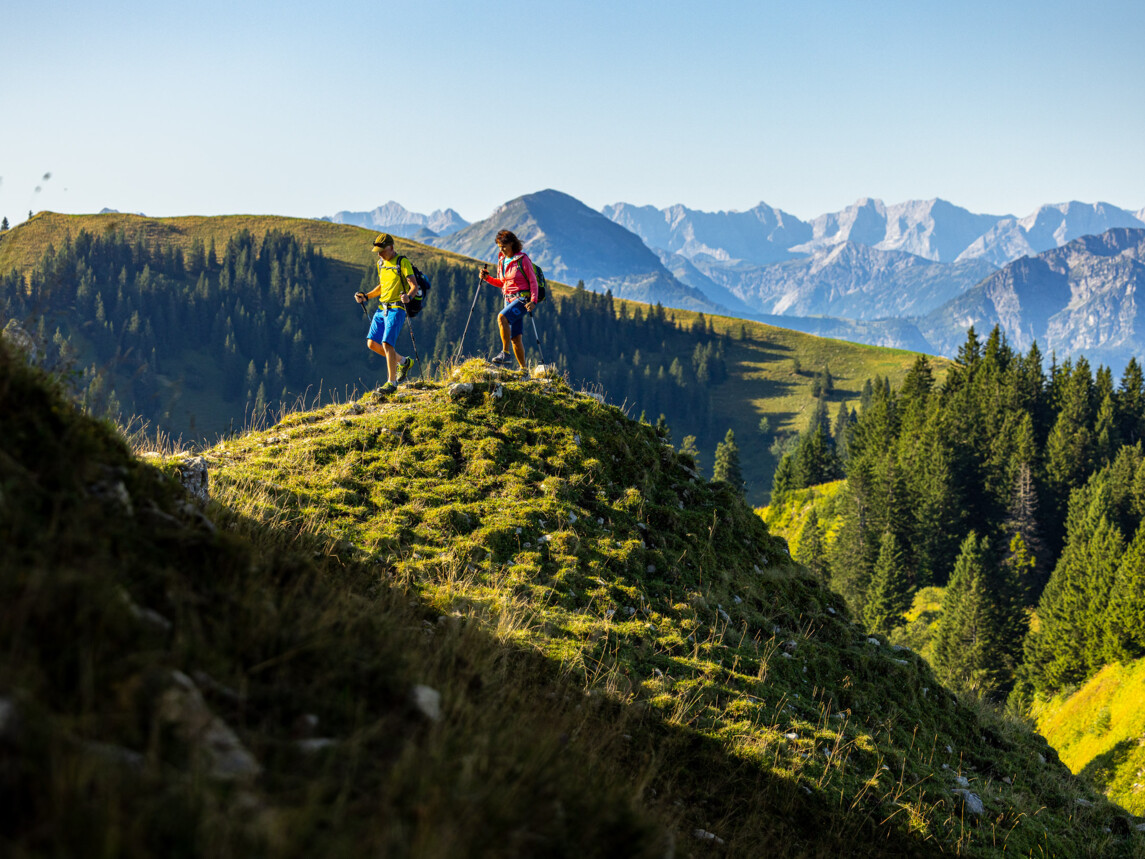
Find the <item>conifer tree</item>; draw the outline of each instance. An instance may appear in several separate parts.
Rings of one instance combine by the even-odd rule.
[[[743,493],[743,480],[738,447],[735,441],[734,433],[729,427],[723,441],[717,444],[713,465],[713,480],[727,483],[738,492]]]
[[[1105,652],[1105,617],[1124,546],[1121,532],[1114,523],[1109,487],[1096,480],[1071,495],[1065,547],[1036,608],[1038,624],[1025,638],[1022,681],[1036,692],[1050,692],[1084,679],[1099,667]]]
[[[934,641],[934,666],[936,673],[943,682],[957,689],[994,690],[998,684],[994,668],[994,651],[998,644],[987,589],[988,542],[971,532],[963,543],[944,597],[942,615],[937,624]]]
[[[1121,559],[1105,616],[1103,647],[1103,656],[1106,661],[1127,661],[1145,656],[1145,529],[1140,529]]]
[[[9,224],[8,220],[5,215],[0,223],[0,232],[9,230]]]
[[[893,531],[886,530],[880,540],[879,553],[872,572],[870,592],[864,611],[867,623],[873,630],[886,633],[903,621],[903,615],[910,606],[912,595],[910,577],[906,569],[903,556]]]
[[[700,453],[696,443],[696,435],[687,435],[683,438],[679,454],[691,457],[696,469],[700,471]]]
[[[1037,517],[1037,496],[1032,469],[1028,462],[1021,462],[1015,481],[1003,533],[1008,539],[1006,562],[1012,567],[1020,600],[1023,605],[1034,606],[1046,582],[1045,546],[1041,538]]]
[[[1115,401],[1117,413],[1117,424],[1121,440],[1127,444],[1134,444],[1145,439],[1145,375],[1136,357],[1132,357],[1125,367]]]
[[[812,507],[805,521],[794,556],[795,560],[807,568],[820,582],[827,583],[830,579],[830,572],[823,532],[816,509]]]
[[[853,412],[848,409],[846,402],[841,402],[832,427],[831,435],[835,446],[835,450],[841,467],[845,467],[849,454],[850,437],[851,429],[857,418]]]
[[[795,474],[795,458],[793,454],[787,453],[782,455],[773,477],[771,496],[773,503],[781,498],[786,494],[800,488],[797,482]]]

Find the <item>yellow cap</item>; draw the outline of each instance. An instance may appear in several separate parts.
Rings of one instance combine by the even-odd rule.
[[[384,233],[378,235],[372,244],[376,247],[381,247],[394,244],[394,239],[390,234]]]

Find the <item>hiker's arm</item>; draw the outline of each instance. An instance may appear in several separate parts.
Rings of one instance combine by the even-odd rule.
[[[409,260],[403,259],[401,265],[400,271],[410,289],[399,297],[404,304],[409,300],[417,297],[419,289],[415,276],[413,272],[413,267]]]

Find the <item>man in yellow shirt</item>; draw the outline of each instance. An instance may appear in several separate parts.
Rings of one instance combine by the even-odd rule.
[[[373,251],[378,254],[377,263],[379,285],[368,293],[356,293],[354,298],[364,305],[369,298],[379,297],[380,304],[373,318],[367,341],[368,348],[386,358],[388,382],[376,390],[379,394],[390,394],[397,390],[397,384],[404,381],[413,363],[413,357],[402,358],[396,350],[396,340],[407,317],[405,305],[410,299],[420,296],[411,261],[396,254],[393,236],[380,233],[373,242]],[[403,291],[403,285],[408,285],[408,291]]]

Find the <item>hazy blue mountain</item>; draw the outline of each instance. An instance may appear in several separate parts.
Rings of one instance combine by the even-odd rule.
[[[845,317],[862,320],[922,315],[968,290],[996,269],[981,259],[949,264],[934,262],[907,252],[880,250],[854,242],[846,242],[787,262],[765,266],[726,262],[698,256],[691,263],[711,281],[729,291],[757,313],[785,315]]]
[[[656,252],[662,263],[679,282],[698,290],[715,302],[724,306],[737,317],[748,318],[757,318],[758,312],[724,286],[715,282],[701,271],[686,257],[680,254],[658,249]]]
[[[964,341],[967,328],[972,324],[982,335],[998,324],[1013,347],[1026,351],[1035,339],[1044,355],[1055,351],[1059,358],[1083,354],[1093,363],[1103,362],[1115,367],[1123,366],[1131,355],[1145,355],[1145,319],[1141,318],[1135,294],[1145,287],[1145,229],[1116,228],[1097,235],[1083,236],[1057,248],[1010,263],[978,285],[917,321],[918,328],[938,354],[953,355]]]
[[[863,198],[841,211],[819,215],[809,223],[762,203],[747,212],[701,212],[679,205],[663,209],[622,203],[605,206],[602,213],[639,235],[649,247],[671,251],[692,259],[702,255],[718,261],[771,264],[849,243],[865,245],[879,250],[907,252],[938,263],[982,259],[997,268],[1018,258],[1060,246],[1080,236],[1098,234],[1114,227],[1145,228],[1145,210],[1134,213],[1103,202],[1091,204],[1075,202],[1043,205],[1027,216],[976,214],[941,199],[914,200],[887,206],[881,199]]]
[[[808,253],[849,242],[866,245],[880,250],[903,251],[937,262],[952,262],[973,242],[997,223],[999,216],[977,215],[943,200],[909,201],[887,207],[881,200],[864,198],[840,212],[821,215],[812,221],[812,238],[805,243],[791,248],[793,252]]]
[[[1024,218],[1004,218],[961,253],[958,259],[982,258],[999,266],[1023,256],[1034,255],[1063,245],[1082,236],[1099,234],[1113,228],[1145,228],[1144,212],[1133,213],[1107,203],[1085,204],[1077,201],[1043,206]]]
[[[725,260],[743,260],[763,264],[786,260],[795,256],[788,248],[811,239],[811,227],[794,216],[761,203],[747,212],[725,211],[710,213],[695,210],[679,205],[660,210],[650,206],[635,206],[621,202],[602,209],[607,217],[640,236],[649,247],[669,251],[690,259],[699,255]]]
[[[496,260],[494,237],[500,229],[509,229],[517,235],[530,255],[553,279],[572,284],[583,279],[587,287],[597,291],[611,290],[615,296],[673,307],[727,314],[731,312],[698,289],[680,283],[665,267],[656,254],[636,235],[570,196],[554,190],[546,190],[517,198],[502,205],[489,218],[474,223],[450,235],[433,240],[433,245],[481,259]]]
[[[368,212],[341,211],[332,216],[321,218],[334,223],[350,224],[392,233],[405,237],[420,239],[451,234],[467,226],[468,222],[452,209],[438,210],[429,215],[412,212],[406,209],[395,201],[389,201],[384,205]]]

